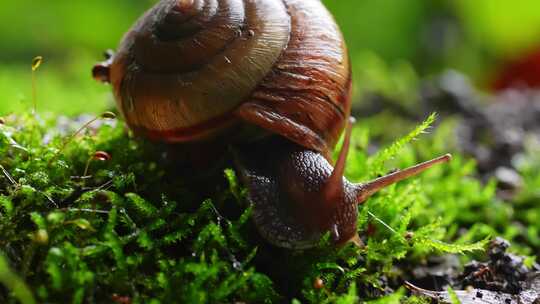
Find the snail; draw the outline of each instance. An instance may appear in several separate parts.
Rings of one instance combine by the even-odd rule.
[[[108,55],[108,60],[93,67],[94,79],[111,84],[118,107],[130,128],[138,135],[152,140],[170,143],[229,141],[235,148],[234,158],[241,180],[248,189],[248,198],[253,206],[252,218],[260,234],[271,243],[279,247],[302,249],[316,246],[323,235],[329,233],[336,244],[357,240],[357,206],[381,188],[419,173],[437,163],[448,161],[450,156],[446,155],[416,166],[381,177],[371,182],[358,184],[351,183],[343,177],[352,128],[351,109],[351,75],[349,59],[344,39],[332,16],[319,0],[162,0],[143,15],[125,35],[116,53]],[[332,166],[331,153],[344,129],[346,134],[337,162]]]

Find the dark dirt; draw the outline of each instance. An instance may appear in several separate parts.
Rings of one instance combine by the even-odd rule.
[[[455,72],[448,72],[434,82],[428,83],[424,86],[424,105],[429,110],[444,109],[444,114],[458,114],[463,117],[457,132],[460,148],[477,159],[481,173],[494,173],[500,168],[514,168],[515,160],[518,155],[524,152],[527,137],[532,136],[540,140],[540,95],[538,91],[529,90],[524,91],[510,90],[503,92],[498,95],[483,95],[475,91],[465,77]]]
[[[505,252],[510,247],[510,243],[501,238],[496,238],[491,242],[487,253],[490,261],[484,262],[473,261],[466,265],[463,273],[458,279],[461,283],[461,288],[466,288],[470,286],[477,288],[514,294],[520,293],[524,289],[522,284],[530,273],[536,271],[540,271],[540,269],[528,269],[523,263],[525,258]]]
[[[466,288],[470,286],[477,288],[503,292],[511,294],[516,294],[522,292],[525,288],[522,283],[526,280],[529,275],[534,273],[540,271],[540,267],[537,265],[530,270],[523,264],[524,258],[510,253],[505,252],[511,246],[506,240],[499,238],[495,238],[491,243],[488,251],[489,261],[483,263],[474,261],[466,265],[462,275],[457,279],[461,281],[461,288]]]
[[[448,286],[442,286],[441,291],[433,291],[425,285],[421,285],[423,281],[407,282],[406,285],[413,293],[429,297],[439,302],[451,302],[451,296],[449,292],[443,290],[450,286],[454,289],[456,295],[463,304],[472,303],[528,303],[532,304],[540,302],[540,265],[535,265],[529,268],[524,265],[524,258],[506,252],[510,245],[506,240],[496,237],[490,244],[487,254],[489,259],[485,262],[473,261],[466,265],[462,273],[453,272],[454,267],[448,267],[448,261],[453,258],[442,259],[443,263],[426,268],[424,272],[432,274],[432,279],[438,279],[439,283],[446,282]],[[438,277],[434,276],[438,267],[443,270]]]

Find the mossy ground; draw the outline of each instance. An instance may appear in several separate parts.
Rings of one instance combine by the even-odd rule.
[[[520,165],[525,187],[510,201],[499,199],[495,182],[483,183],[475,179],[475,162],[456,153],[451,163],[433,168],[421,176],[389,187],[360,207],[358,229],[366,245],[363,249],[351,245],[334,249],[324,238],[317,249],[297,252],[275,248],[269,245],[254,232],[244,190],[237,180],[233,168],[210,173],[212,178],[195,180],[165,162],[160,147],[134,138],[120,121],[100,121],[60,149],[73,132],[92,117],[83,117],[74,121],[58,117],[8,116],[0,127],[0,280],[0,302],[5,303],[217,303],[355,303],[359,301],[374,303],[423,303],[428,301],[410,296],[402,286],[404,281],[412,278],[414,268],[425,264],[429,257],[446,254],[458,254],[462,261],[481,257],[487,238],[501,236],[513,242],[512,251],[529,256],[532,264],[540,247],[540,206],[536,203],[540,195],[540,163],[538,147],[532,146]],[[386,117],[381,115],[358,122],[355,126],[346,174],[352,181],[368,180],[395,167],[404,167],[456,149],[451,140],[456,120],[445,118],[430,135],[422,135],[419,141],[412,141],[425,132],[433,121],[432,117],[399,140],[370,156],[367,152],[374,146],[389,142],[379,127]],[[96,151],[105,151],[112,157],[107,161],[91,160]]]

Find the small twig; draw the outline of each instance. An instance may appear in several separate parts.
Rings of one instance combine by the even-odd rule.
[[[100,186],[96,187],[84,187],[80,189],[84,192],[86,192],[91,193],[106,189],[108,189],[112,186],[113,180],[109,180],[109,181],[105,183]]]
[[[105,214],[109,214],[109,211],[103,210],[92,209],[88,209],[82,208],[84,209],[74,208],[62,208],[58,210],[72,212],[83,212],[94,213]]]
[[[94,189],[93,191],[99,191],[101,190],[110,188],[111,184],[112,186],[113,180],[110,180],[100,186]]]
[[[369,211],[368,210],[368,214],[374,218],[374,219],[385,227],[392,232],[398,235],[400,234],[394,229],[382,220],[375,215]]]
[[[239,262],[237,258],[228,247],[226,247],[222,249],[224,249],[228,255],[229,259],[232,264],[233,268],[238,271],[244,271],[244,268],[241,262]],[[220,213],[217,209],[212,203],[210,207],[216,216],[217,220],[217,225],[221,227],[222,226],[222,222],[225,222],[229,227],[232,226],[232,222],[228,219],[220,214]]]
[[[220,214],[220,213],[212,203],[210,206],[210,207],[212,211],[213,211],[217,218],[218,223],[217,223],[220,227],[222,222],[223,221],[224,221],[229,225],[233,224],[231,222],[231,221],[226,218]]]
[[[70,179],[73,180],[77,181],[78,180],[83,180],[92,178],[92,176],[70,176]]]
[[[19,185],[10,174],[2,165],[0,165],[0,169],[11,184],[18,187]]]
[[[436,292],[424,289],[417,286],[416,286],[408,281],[405,281],[404,284],[406,288],[412,291],[417,292],[422,292],[427,294],[427,293],[431,294],[435,294]]]
[[[47,194],[42,191],[39,191],[39,193],[41,193],[49,202],[50,203],[55,207],[58,208],[58,204]]]
[[[49,159],[48,165],[50,166],[57,158],[70,142],[85,129],[100,118],[99,116],[98,116],[87,122],[69,137],[65,140],[60,148],[50,160]]]
[[[67,146],[69,143],[73,141],[73,139],[81,133],[92,124],[97,121],[101,119],[115,119],[116,117],[115,113],[110,112],[106,112],[96,117],[95,117],[83,125],[75,132],[65,140],[60,148],[50,160],[49,159],[48,166],[52,165],[53,160],[54,162]]]

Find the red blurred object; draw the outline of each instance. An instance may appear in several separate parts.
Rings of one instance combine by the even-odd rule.
[[[131,298],[127,296],[121,296],[117,294],[113,294],[111,297],[111,300],[116,303],[121,304],[131,304],[132,302]]]
[[[504,65],[502,67],[496,74],[492,87],[493,91],[500,91],[511,88],[540,88],[540,44],[537,47],[528,52],[524,53],[524,55],[519,57],[515,60],[511,61]]]
[[[93,159],[103,161],[107,161],[111,159],[112,157],[106,152],[102,151],[98,151],[94,153]]]

